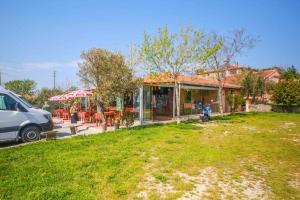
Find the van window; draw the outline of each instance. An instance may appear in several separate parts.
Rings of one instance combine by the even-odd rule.
[[[0,94],[0,110],[9,110],[16,111],[17,109],[18,104],[17,101],[16,101],[12,98],[9,96],[5,94]]]
[[[5,98],[1,93],[0,95],[0,110],[6,110],[7,109],[6,100],[5,102]]]
[[[21,96],[14,94],[16,93],[10,92],[9,93],[17,99],[24,103],[27,107],[32,108],[31,104]]]

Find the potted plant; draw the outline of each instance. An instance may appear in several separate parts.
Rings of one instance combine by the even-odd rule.
[[[127,128],[133,125],[134,123],[134,113],[130,112],[125,112],[125,117],[124,115],[125,119],[125,124]]]
[[[120,117],[121,116],[117,115],[114,121],[114,125],[116,131],[117,128],[118,130],[120,126]]]

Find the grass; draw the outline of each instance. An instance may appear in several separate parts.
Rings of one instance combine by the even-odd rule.
[[[230,199],[252,197],[259,198],[263,196],[274,199],[300,199],[299,183],[300,163],[300,114],[272,113],[248,113],[214,118],[214,123],[200,124],[195,121],[189,121],[177,125],[173,123],[164,125],[155,125],[144,127],[140,127],[92,136],[80,136],[69,139],[53,141],[44,141],[14,148],[0,149],[0,199],[124,199],[141,199],[146,196],[140,195],[142,191],[150,199],[175,199],[187,194],[194,195],[201,195],[205,198],[217,198],[224,197]],[[207,190],[201,194],[195,190],[197,184],[205,184],[204,178],[208,178],[210,186],[205,186]],[[181,177],[180,173],[190,177],[185,179]]]

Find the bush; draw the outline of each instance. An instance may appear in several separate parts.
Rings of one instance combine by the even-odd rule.
[[[232,112],[236,112],[238,107],[244,104],[244,101],[243,96],[236,94],[232,94],[227,96],[226,97],[226,101],[229,103],[230,107],[230,111]]]
[[[276,104],[283,105],[291,106],[292,105],[300,105],[300,80],[294,79],[286,79],[288,80],[283,80],[281,81],[274,87],[272,99]]]
[[[125,120],[125,124],[127,128],[133,125],[134,123],[134,113],[130,112],[125,112],[124,116]]]

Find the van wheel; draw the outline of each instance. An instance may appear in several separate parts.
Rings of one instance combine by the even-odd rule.
[[[21,137],[23,142],[30,142],[35,141],[40,139],[40,131],[38,127],[34,126],[28,126],[23,129],[21,133]]]

